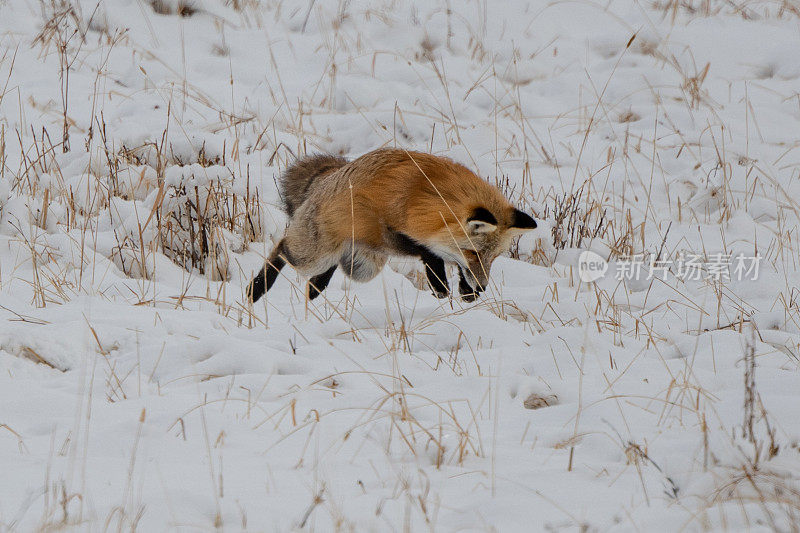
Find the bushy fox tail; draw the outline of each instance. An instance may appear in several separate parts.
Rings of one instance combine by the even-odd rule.
[[[280,179],[280,190],[284,205],[285,212],[291,217],[295,211],[305,200],[312,182],[320,176],[344,166],[348,161],[343,157],[319,154],[304,157],[299,159],[286,169]]]

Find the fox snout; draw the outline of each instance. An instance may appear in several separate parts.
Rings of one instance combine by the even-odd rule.
[[[488,285],[489,279],[489,273],[492,261],[482,257],[475,252],[470,250],[461,250],[466,260],[466,268],[461,267],[462,273],[462,277],[464,277],[471,288],[479,292],[483,292]]]
[[[472,289],[473,289],[479,292],[484,292],[488,284],[488,276],[473,275],[473,270],[471,270],[466,273],[466,278]]]

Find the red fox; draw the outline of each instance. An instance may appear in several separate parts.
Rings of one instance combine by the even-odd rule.
[[[362,282],[371,280],[380,272],[390,255],[417,256],[423,261],[430,286],[436,296],[442,298],[450,295],[444,262],[456,263],[459,270],[459,292],[464,300],[473,302],[487,286],[489,269],[494,259],[508,248],[513,237],[538,226],[533,218],[512,206],[499,191],[462,165],[448,159],[427,154],[396,149],[379,149],[351,161],[336,156],[314,155],[300,159],[287,169],[280,179],[280,189],[289,223],[284,235],[271,252],[264,266],[249,284],[246,296],[255,302],[273,285],[281,269],[287,262],[302,275],[308,276],[307,297],[312,300],[325,289],[338,266],[351,279]]]

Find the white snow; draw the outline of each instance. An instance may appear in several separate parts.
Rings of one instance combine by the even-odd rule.
[[[800,256],[798,250],[800,211],[800,7],[793,1],[590,2],[183,0],[0,0],[0,532],[46,530],[469,530],[797,530],[800,513]],[[433,298],[417,261],[396,258],[369,284],[351,283],[338,272],[320,299],[305,301],[304,282],[288,266],[267,296],[248,309],[243,290],[286,225],[275,180],[297,154],[325,152],[354,157],[383,145],[426,151],[458,160],[488,179],[541,223],[492,265],[490,288],[475,304]],[[761,256],[757,279],[681,278],[618,280],[612,275],[631,253],[673,262],[691,253],[707,261],[719,254]],[[609,259],[609,274],[595,283],[581,283],[576,262],[584,249]]]

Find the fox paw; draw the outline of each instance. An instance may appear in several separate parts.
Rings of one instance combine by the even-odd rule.
[[[433,294],[436,298],[443,299],[448,298],[450,294],[449,291],[437,290],[433,290]]]
[[[318,297],[321,293],[314,285],[308,284],[307,289],[307,296],[309,300],[313,300]]]
[[[470,293],[465,293],[461,294],[461,299],[466,302],[471,303],[469,302],[473,302],[478,299],[479,293],[477,292],[468,292]]]

